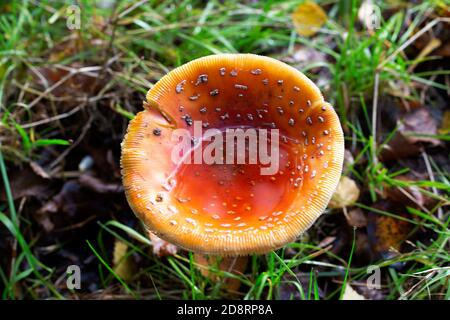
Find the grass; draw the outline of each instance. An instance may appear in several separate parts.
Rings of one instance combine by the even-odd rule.
[[[28,298],[70,298],[83,293],[67,291],[60,283],[65,271],[40,260],[47,260],[42,251],[48,244],[40,243],[41,233],[26,208],[29,200],[14,199],[8,177],[13,169],[39,159],[47,149],[55,162],[51,172],[56,172],[63,159],[56,158],[66,150],[76,150],[85,137],[78,129],[86,123],[67,124],[66,120],[91,117],[99,127],[114,119],[115,128],[105,130],[118,142],[127,122],[139,109],[146,92],[160,77],[173,68],[201,56],[225,52],[251,52],[288,60],[300,46],[325,53],[327,60],[298,67],[319,84],[326,97],[337,109],[346,134],[346,145],[355,160],[346,167],[344,174],[352,176],[364,190],[364,195],[355,206],[368,213],[406,222],[414,230],[426,230],[427,239],[411,238],[410,250],[385,259],[377,258],[369,263],[382,269],[385,299],[450,299],[450,254],[449,173],[436,162],[435,155],[423,150],[434,178],[406,181],[397,177],[415,170],[404,161],[394,165],[381,159],[382,150],[396,134],[398,127],[380,136],[381,109],[386,107],[385,96],[411,101],[420,100],[424,86],[438,92],[450,90],[448,83],[438,80],[450,73],[444,68],[420,69],[421,63],[432,63],[437,57],[426,57],[419,61],[404,52],[411,49],[413,37],[432,22],[434,26],[448,22],[435,20],[445,2],[431,0],[402,6],[380,2],[383,15],[380,28],[371,32],[361,29],[357,14],[360,3],[354,0],[321,2],[330,18],[317,35],[311,38],[300,37],[295,31],[290,15],[301,1],[268,1],[260,2],[210,1],[205,4],[199,1],[143,1],[141,6],[123,0],[108,8],[101,8],[86,0],[77,1],[81,11],[81,29],[71,31],[66,28],[66,8],[71,2],[31,1],[15,1],[0,5],[0,138],[0,169],[7,203],[0,203],[0,233],[8,234],[16,253],[0,258],[0,287],[3,299]],[[89,297],[101,297],[161,299],[181,298],[192,299],[217,299],[230,296],[221,283],[230,277],[241,283],[240,291],[231,296],[243,299],[312,299],[342,299],[347,283],[363,282],[368,277],[366,264],[352,261],[357,253],[356,230],[341,255],[321,244],[327,223],[342,212],[329,212],[300,240],[267,255],[250,257],[250,266],[244,274],[238,275],[211,266],[209,270],[222,280],[216,282],[200,273],[192,254],[181,253],[161,260],[150,253],[151,243],[138,225],[131,227],[116,216],[132,216],[129,209],[115,212],[94,224],[94,236],[79,243],[96,261],[99,286]],[[413,188],[436,203],[432,208],[407,206],[404,215],[374,207],[375,202],[382,200],[387,188]],[[69,72],[59,75],[60,79],[72,79],[75,75],[74,63],[85,68],[77,74],[92,85],[87,88],[68,88],[60,81],[43,91],[33,84],[43,76],[40,67],[53,66]],[[124,280],[113,269],[111,247],[115,240],[125,243],[128,249],[125,257],[139,261],[139,269],[132,278]],[[64,109],[63,104],[75,101],[79,104],[75,111]],[[431,137],[448,144],[448,134],[438,134]],[[44,103],[48,122],[37,117]],[[69,141],[67,131],[77,132],[78,141]],[[64,239],[51,244],[64,249]],[[103,113],[111,113],[114,118],[106,118]],[[67,176],[74,168],[63,171]],[[432,109],[436,102],[429,98]],[[314,72],[319,67],[324,73]],[[408,94],[401,93],[407,87]]]

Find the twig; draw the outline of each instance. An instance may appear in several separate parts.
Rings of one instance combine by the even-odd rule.
[[[61,85],[66,81],[77,74],[90,72],[95,70],[99,70],[100,67],[95,66],[93,67],[85,67],[78,69],[71,69],[68,74],[63,77],[58,81],[48,88],[43,92],[29,104],[28,103],[28,108],[31,108],[35,105],[46,95]]]
[[[83,108],[86,104],[87,103],[82,103],[68,112],[57,115],[56,116],[30,123],[22,125],[20,126],[24,129],[34,127],[51,122],[58,120],[60,120],[68,117],[76,113]]]
[[[450,23],[450,18],[447,18],[439,17],[430,22],[413,36],[406,41],[390,55],[376,67],[378,71],[382,69],[385,65],[387,63],[393,59],[402,51],[411,44],[415,41],[426,32],[440,22],[445,22]]]

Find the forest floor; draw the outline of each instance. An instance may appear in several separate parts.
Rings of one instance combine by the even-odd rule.
[[[319,4],[326,15],[316,31],[309,35],[296,24],[303,18],[298,1],[105,1],[78,0],[78,5],[70,7],[69,1],[29,1],[1,2],[0,7],[0,167],[2,179],[0,190],[0,292],[3,299],[204,299],[236,298],[243,299],[450,299],[450,209],[449,205],[450,139],[450,9],[445,0],[376,2],[376,7],[370,7],[370,1],[325,1]],[[248,265],[237,274],[226,272],[211,263],[208,274],[200,272],[191,253],[182,250],[161,257],[153,252],[153,245],[125,200],[120,173],[120,145],[129,121],[140,110],[147,91],[168,71],[195,58],[223,52],[255,53],[276,58],[300,70],[314,81],[339,114],[345,134],[346,151],[343,178],[332,205],[300,240],[268,254],[249,257]],[[67,267],[75,264],[81,269],[81,289],[69,289],[67,285]],[[324,17],[319,7],[310,6],[311,23]],[[374,11],[369,16],[362,5]]]

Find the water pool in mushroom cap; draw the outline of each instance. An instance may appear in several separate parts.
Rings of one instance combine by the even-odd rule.
[[[344,145],[343,134],[338,117],[332,106],[325,102],[318,88],[301,72],[275,59],[251,54],[219,54],[194,60],[168,73],[148,92],[144,111],[138,113],[131,122],[123,142],[121,163],[124,184],[128,201],[134,212],[150,230],[165,240],[190,250],[207,254],[238,255],[267,252],[293,241],[311,225],[324,210],[339,180],[342,168]],[[279,169],[275,175],[260,175],[259,164],[177,164],[170,160],[175,143],[172,134],[175,129],[183,128],[192,132],[194,121],[202,121],[204,129],[215,128],[223,132],[228,128],[278,128],[280,133],[280,156]]]

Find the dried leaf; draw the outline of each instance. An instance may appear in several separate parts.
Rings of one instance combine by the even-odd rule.
[[[397,255],[401,248],[402,243],[405,241],[411,229],[411,225],[406,221],[393,217],[381,214],[371,212],[368,216],[368,224],[367,229],[370,243],[374,254],[379,258],[388,258]],[[404,207],[388,201],[382,200],[372,205],[377,209],[397,215],[401,217],[406,218]]]
[[[427,44],[420,52],[413,63],[408,69],[409,72],[412,72],[417,65],[421,62],[421,60],[427,56],[433,51],[441,46],[442,42],[437,38],[434,37],[430,39],[430,40]]]
[[[403,117],[403,121],[400,122],[399,129],[398,131],[405,135],[410,143],[414,144],[420,142],[430,143],[433,145],[438,145],[441,143],[438,139],[431,137],[416,136],[416,134],[431,135],[437,135],[437,123],[426,108],[420,108],[408,113]]]
[[[450,5],[445,1],[440,1],[436,3],[437,5],[436,11],[438,15],[444,16],[446,17],[450,17]]]
[[[134,268],[133,261],[127,255],[128,247],[125,243],[121,241],[116,239],[114,244],[113,259],[113,269],[116,274],[121,278],[126,281],[130,280],[134,273]]]
[[[394,187],[386,186],[385,190],[385,194],[387,199],[400,203],[405,206],[408,206],[418,208],[429,205],[434,203],[433,199],[425,195],[420,191],[419,187],[411,185],[413,186],[401,187]],[[406,182],[412,182],[416,180],[411,177],[411,175],[401,175],[394,178],[398,180]]]
[[[40,199],[47,199],[50,190],[50,186],[48,180],[44,179],[28,167],[18,169],[20,168],[13,168],[9,173],[10,186],[13,198],[14,199],[19,199],[23,197],[34,197]],[[5,189],[2,187],[0,190],[0,200],[5,202],[6,196]]]
[[[327,20],[327,16],[324,10],[320,6],[313,2],[309,1],[306,1],[302,4],[300,4],[292,15],[292,20],[298,34],[301,36],[309,37],[317,33],[320,28]]]
[[[158,256],[161,257],[168,256],[172,256],[176,254],[178,249],[178,247],[160,238],[151,232],[148,232],[148,234],[153,246],[153,253]]]
[[[74,56],[81,51],[83,46],[83,42],[81,38],[78,34],[74,33],[69,36],[69,37],[53,46],[50,51],[48,58],[48,61],[52,63],[58,63],[67,58],[68,57]]]
[[[351,226],[358,227],[358,228],[365,227],[367,224],[367,219],[365,215],[361,209],[359,208],[355,208],[347,212],[345,210],[344,212],[345,216],[349,225]]]
[[[347,283],[345,289],[344,293],[342,297],[342,300],[366,300],[366,298],[360,294],[355,291],[351,286],[351,285]]]
[[[330,201],[329,206],[331,208],[341,208],[349,206],[353,204],[359,199],[360,191],[354,180],[346,176],[342,176],[336,190],[333,195]]]
[[[408,140],[405,136],[400,133],[396,133],[389,143],[383,146],[380,155],[380,159],[383,161],[387,161],[401,159],[410,157],[419,154],[421,149],[419,145],[410,144]]]
[[[78,207],[77,205],[79,202],[78,196],[80,192],[80,187],[78,183],[72,180],[65,182],[61,190],[61,191],[43,205],[40,209],[36,211],[35,218],[39,224],[43,227],[46,232],[51,232],[54,228],[54,224],[51,219],[52,215],[53,215],[59,211],[61,211],[67,214],[71,217],[75,217]]]
[[[78,180],[67,180],[64,184],[59,192],[43,205],[40,209],[36,211],[37,215],[36,219],[42,224],[43,219],[51,218],[56,227],[65,230],[76,228],[80,228],[92,218],[101,216],[110,213],[114,204],[111,198],[117,198],[118,194],[102,194],[94,193],[91,189],[83,188]],[[95,215],[91,214],[95,211]]]
[[[388,144],[383,146],[380,157],[383,161],[395,160],[410,157],[416,155],[420,152],[422,144],[429,144],[436,146],[441,144],[440,140],[431,136],[437,134],[437,123],[426,108],[421,107],[405,114],[401,119],[397,121],[398,129],[394,136]]]
[[[450,133],[450,111],[445,111],[444,114],[441,125],[440,130],[439,128],[439,133],[443,135],[446,135]]]
[[[71,75],[70,71],[65,69],[50,67],[39,67],[36,72],[41,76],[37,77],[34,73],[33,75],[36,80],[36,84],[41,86],[44,90],[59,83],[51,92],[55,97],[67,97],[71,96],[80,98],[84,97],[88,97],[90,93],[95,91],[98,87],[94,77],[81,73],[75,73]],[[74,63],[71,67],[75,69],[79,69],[85,66]],[[69,104],[65,107],[69,107],[78,102],[68,100],[66,104]]]
[[[450,42],[447,42],[439,48],[436,52],[435,54],[438,56],[446,57],[450,57]]]

